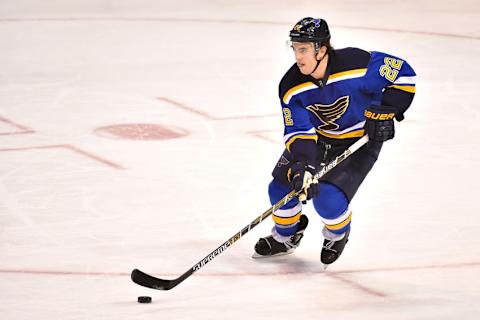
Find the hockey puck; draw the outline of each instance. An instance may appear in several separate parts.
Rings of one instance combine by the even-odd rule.
[[[137,300],[139,304],[140,303],[150,303],[152,302],[152,298],[149,296],[139,296]]]

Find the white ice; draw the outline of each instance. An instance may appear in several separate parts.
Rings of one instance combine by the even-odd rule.
[[[353,319],[477,319],[480,311],[480,223],[477,200],[479,196],[480,82],[480,3],[476,0],[440,1],[312,1],[241,1],[69,0],[63,1],[1,0],[0,7],[0,319]],[[269,207],[266,190],[273,166],[282,151],[282,122],[277,95],[277,83],[294,58],[284,45],[290,27],[303,16],[322,16],[330,23],[334,47],[353,46],[392,53],[408,60],[418,73],[417,95],[405,121],[397,125],[397,138],[387,143],[377,164],[352,202],[354,215],[351,239],[341,259],[325,273],[320,272],[321,222],[311,206],[304,208],[311,221],[303,243],[293,255],[267,261],[250,259],[256,239],[269,233],[271,221],[264,222],[172,291],[155,291],[132,284],[128,274],[135,267],[165,278],[176,278]],[[100,135],[97,128],[119,124],[156,124],[190,131],[186,137],[168,140],[126,140]],[[145,306],[135,302],[138,295],[151,295],[154,303]]]

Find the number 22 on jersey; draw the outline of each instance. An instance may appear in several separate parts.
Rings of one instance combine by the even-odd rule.
[[[285,107],[284,109],[283,107],[283,113],[286,127],[287,126],[291,126],[293,125],[292,114],[291,116],[291,111],[290,109]]]
[[[379,72],[381,76],[385,78],[391,82],[394,82],[398,75],[400,69],[401,69],[403,62],[402,60],[396,59],[390,57],[386,57],[385,56],[384,61],[385,64],[380,67]]]

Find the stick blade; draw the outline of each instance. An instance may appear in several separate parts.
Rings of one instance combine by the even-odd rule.
[[[131,277],[132,281],[141,286],[147,287],[152,289],[161,290],[169,290],[176,285],[175,280],[166,280],[154,277],[135,268],[131,273]]]

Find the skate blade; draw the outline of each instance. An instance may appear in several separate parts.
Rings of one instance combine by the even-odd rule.
[[[320,263],[320,271],[326,271],[329,265],[329,264]]]
[[[277,257],[287,255],[293,253],[294,250],[290,250],[292,251],[283,252],[273,255],[266,256],[262,255],[257,254],[259,253],[254,252],[254,254],[252,256],[253,259],[261,259]]]

